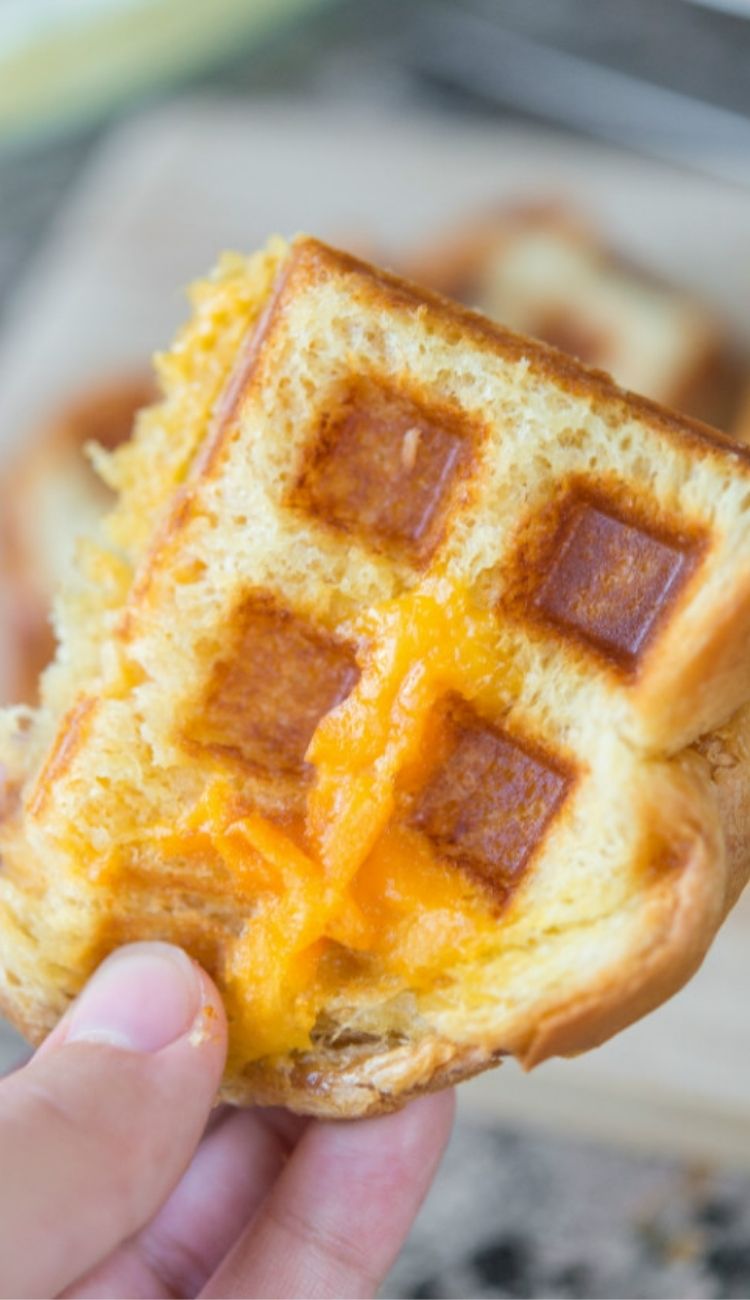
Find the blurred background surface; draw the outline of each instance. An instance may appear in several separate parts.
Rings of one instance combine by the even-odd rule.
[[[150,397],[149,357],[185,315],[184,284],[209,266],[222,246],[253,248],[273,230],[307,229],[406,272],[615,373],[625,383],[750,439],[747,374],[750,349],[750,3],[713,0],[240,0],[4,0],[0,7],[0,523],[13,545],[0,541],[0,699],[34,699],[36,672],[50,653],[49,593],[68,565],[75,533],[107,505],[80,452],[91,436],[111,446],[127,434],[134,410]],[[403,1296],[747,1296],[750,1292],[750,1049],[743,992],[750,974],[750,907],[737,910],[698,977],[669,1006],[590,1057],[546,1066],[529,1079],[510,1066],[462,1089],[462,1118],[446,1167],[387,1289]],[[0,1049],[8,1066],[23,1048],[10,1030],[2,1030]]]

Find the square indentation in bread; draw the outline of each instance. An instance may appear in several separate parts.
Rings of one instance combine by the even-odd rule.
[[[573,778],[568,766],[535,745],[523,742],[485,720],[463,701],[452,699],[448,712],[448,734],[444,757],[415,801],[409,823],[427,835],[441,855],[472,871],[503,896],[522,873],[571,787]]]
[[[694,549],[683,540],[652,533],[637,523],[624,519],[598,501],[576,495],[567,503],[555,541],[552,563],[534,597],[534,607],[546,619],[587,642],[629,670],[635,667],[640,655],[692,567]]]
[[[264,594],[252,594],[238,608],[231,628],[227,653],[215,663],[201,712],[188,729],[188,740],[239,761],[261,773],[306,776],[308,767],[303,758],[320,719],[347,696],[360,676],[352,647]]]
[[[455,481],[466,471],[471,449],[471,437],[455,411],[424,405],[399,391],[359,378],[348,388],[334,410],[323,419],[318,440],[295,494],[304,507],[331,525],[364,538],[378,549],[395,550],[417,564],[428,559],[439,540],[444,513]]]

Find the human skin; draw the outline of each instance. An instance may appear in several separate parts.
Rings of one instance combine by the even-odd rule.
[[[159,1297],[362,1297],[374,1295],[400,1248],[435,1173],[452,1125],[453,1098],[448,1092],[420,1099],[394,1115],[349,1122],[314,1122],[277,1109],[212,1109],[226,1054],[226,1024],[219,994],[207,975],[180,950],[166,944],[134,944],[108,958],[30,1063],[0,1082],[0,1290],[2,1296]]]

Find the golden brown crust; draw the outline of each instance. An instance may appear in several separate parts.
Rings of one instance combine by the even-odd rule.
[[[415,306],[420,301],[442,316],[449,316],[476,346],[488,345],[493,352],[510,360],[528,359],[540,375],[569,393],[610,406],[614,402],[621,406],[621,416],[629,415],[672,437],[693,439],[700,448],[716,447],[732,453],[738,460],[750,467],[750,449],[738,445],[732,435],[689,416],[673,412],[653,400],[620,388],[608,373],[588,366],[542,342],[513,332],[476,311],[426,289],[420,288],[387,271],[371,267],[351,256],[311,239],[307,241],[295,268],[299,277],[312,280],[333,268],[342,273],[355,272],[372,282],[372,293],[367,295],[374,305],[401,307]],[[284,287],[282,282],[278,300],[283,303]]]

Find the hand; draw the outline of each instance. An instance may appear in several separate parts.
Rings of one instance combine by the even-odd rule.
[[[226,1024],[219,996],[209,978],[178,949],[165,944],[135,944],[109,957],[30,1063],[0,1083],[0,1293],[9,1296],[54,1296],[358,1297],[373,1295],[400,1247],[433,1176],[452,1124],[452,1098],[447,1093],[421,1099],[397,1114],[376,1119],[333,1123],[309,1122],[279,1110],[220,1110],[208,1119],[225,1060]]]

